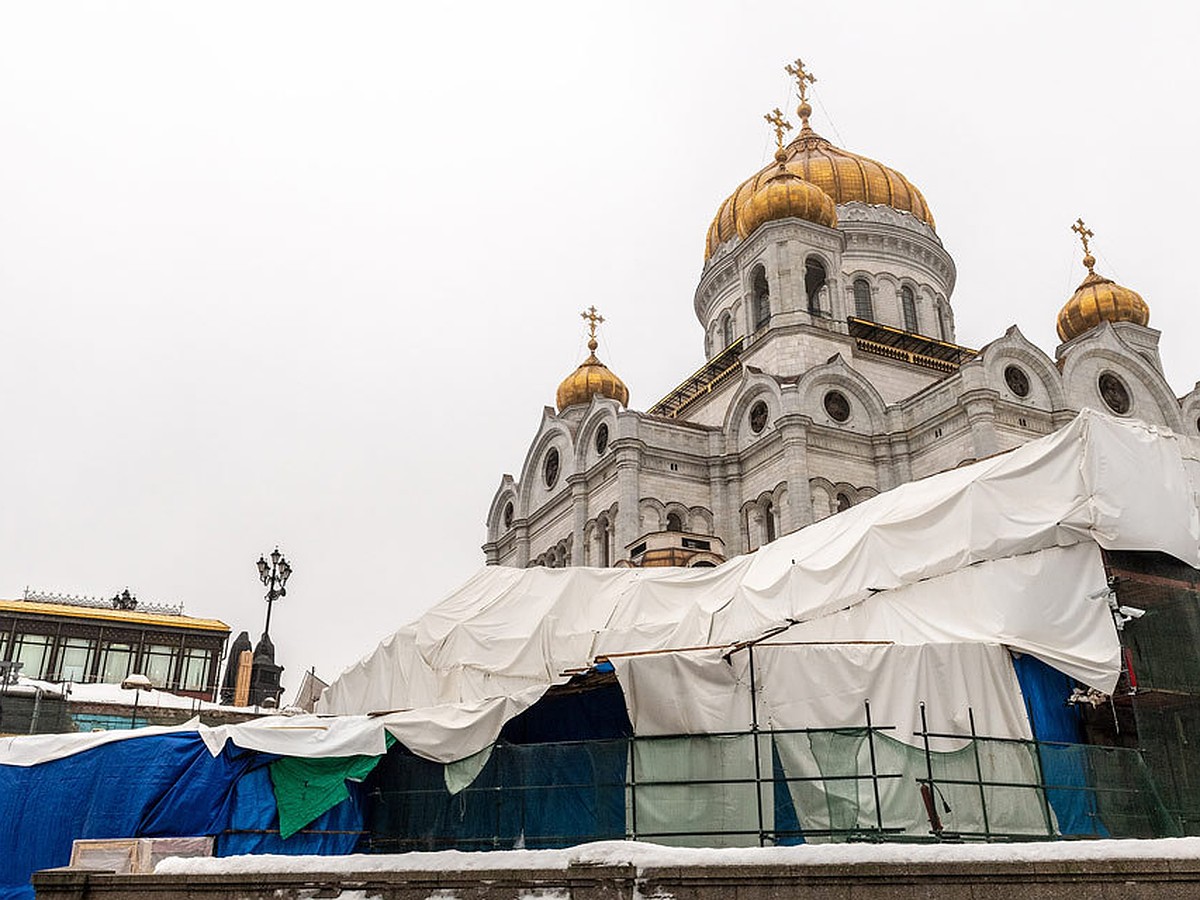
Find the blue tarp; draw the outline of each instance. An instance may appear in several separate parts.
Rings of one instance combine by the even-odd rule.
[[[28,880],[36,870],[67,865],[73,840],[82,838],[161,837],[216,835],[220,855],[250,852],[330,854],[348,852],[357,836],[298,834],[284,843],[275,835],[225,833],[232,830],[255,831],[278,827],[267,766],[274,756],[243,750],[230,744],[214,759],[196,733],[175,733],[122,740],[36,766],[0,766],[0,900],[28,900],[34,896]],[[354,795],[314,823],[309,830],[358,831],[362,826],[361,806]]]
[[[1084,739],[1079,710],[1066,702],[1076,684],[1070,677],[1030,655],[1014,656],[1014,666],[1025,701],[1033,734],[1036,740],[1051,744],[1040,744],[1038,749],[1044,784],[1062,786],[1046,792],[1047,799],[1056,816],[1060,832],[1064,835],[1108,837],[1109,833],[1098,813],[1094,791],[1090,789],[1085,748],[1078,747]],[[1054,746],[1055,742],[1073,746]]]

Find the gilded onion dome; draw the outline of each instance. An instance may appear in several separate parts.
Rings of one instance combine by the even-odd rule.
[[[590,337],[588,342],[589,356],[577,369],[565,378],[558,387],[556,395],[557,408],[560,412],[573,405],[587,403],[597,394],[617,401],[623,406],[628,406],[629,392],[624,382],[594,355],[598,345],[595,336],[596,325],[604,321],[593,306],[581,314],[584,319],[589,321]]]
[[[787,156],[783,146],[783,132],[793,127],[783,119],[780,110],[776,109],[764,118],[775,127],[777,144],[776,158],[777,164],[774,171],[750,197],[736,222],[738,235],[744,239],[766,222],[790,217],[794,217],[832,228],[838,224],[834,200],[818,187],[788,168],[785,161]]]
[[[1094,272],[1095,259],[1088,250],[1088,239],[1093,235],[1080,218],[1072,228],[1082,238],[1085,254],[1083,262],[1089,273],[1058,314],[1057,330],[1060,340],[1066,342],[1105,321],[1114,322],[1131,322],[1144,326],[1149,322],[1149,307],[1138,293]]]
[[[837,147],[813,131],[808,121],[813,109],[805,98],[807,83],[814,80],[797,60],[797,67],[788,66],[788,71],[797,77],[801,94],[801,102],[797,110],[802,120],[802,128],[797,138],[781,149],[783,162],[790,173],[814,185],[830,197],[835,204],[854,202],[888,206],[911,214],[931,228],[935,228],[934,218],[921,192],[899,172],[879,162]],[[750,232],[743,223],[752,199],[779,170],[776,162],[743,181],[721,205],[708,231],[704,259],[709,258],[719,246],[736,237]]]

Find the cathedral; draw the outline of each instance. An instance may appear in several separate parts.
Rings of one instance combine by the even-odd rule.
[[[1058,346],[1051,358],[1014,327],[978,350],[956,344],[952,297],[957,273],[923,195],[904,175],[880,162],[835,146],[810,127],[809,84],[815,80],[799,59],[786,70],[798,82],[800,130],[793,141],[784,141],[792,126],[777,109],[767,116],[778,145],[772,162],[737,186],[719,208],[707,232],[704,263],[692,305],[703,330],[706,363],[644,412],[628,409],[629,389],[595,354],[596,308],[582,313],[590,328],[589,357],[557,387],[557,409],[546,407],[517,479],[504,474],[487,514],[486,562],[506,566],[712,566],[849,507],[892,487],[1011,449],[1063,426],[1085,406],[1194,434],[1200,426],[1200,389],[1176,399],[1165,379],[1147,304],[1138,294],[1097,272],[1082,219],[1071,226],[1082,242],[1084,278],[1057,315]]]

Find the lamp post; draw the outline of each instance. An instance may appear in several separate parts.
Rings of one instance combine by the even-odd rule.
[[[124,689],[131,689],[135,691],[135,698],[131,720],[131,728],[137,729],[136,718],[140,696],[140,690],[145,689],[149,690],[153,688],[153,684],[148,677],[143,674],[135,673],[128,676],[122,681],[120,686]]]
[[[261,554],[257,564],[261,582],[269,589],[266,595],[267,611],[264,635],[268,637],[272,606],[277,599],[286,596],[286,583],[292,571],[287,561],[276,547],[270,556],[270,564]]]

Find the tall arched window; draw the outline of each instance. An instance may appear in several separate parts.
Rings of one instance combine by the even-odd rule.
[[[723,342],[722,347],[729,347],[733,342],[733,326],[732,317],[727,311],[722,317],[720,329],[721,329],[721,337]]]
[[[854,281],[853,288],[855,307],[855,317],[866,320],[873,320],[874,316],[872,306],[871,289],[870,285],[866,279],[860,278]]]
[[[918,332],[918,325],[914,294],[911,288],[907,286],[903,286],[901,290],[901,304],[905,330],[914,333]]]
[[[671,532],[681,532],[683,529],[681,518],[677,513],[669,513],[666,519],[666,531]]]
[[[820,306],[820,290],[826,284],[827,276],[825,267],[819,259],[810,258],[806,261],[805,272],[805,286],[807,298],[808,311],[812,314],[819,315],[821,311]]]
[[[940,339],[944,341],[948,341],[949,337],[943,304],[939,303],[936,303],[936,312]]]
[[[768,543],[774,541],[776,537],[776,533],[773,504],[769,500],[764,503],[763,508],[764,543]]]
[[[755,331],[766,325],[770,317],[770,293],[764,267],[760,265],[754,271],[752,278],[752,283],[754,322]]]
[[[600,516],[596,522],[597,566],[604,569],[610,565],[610,528],[607,516]]]

